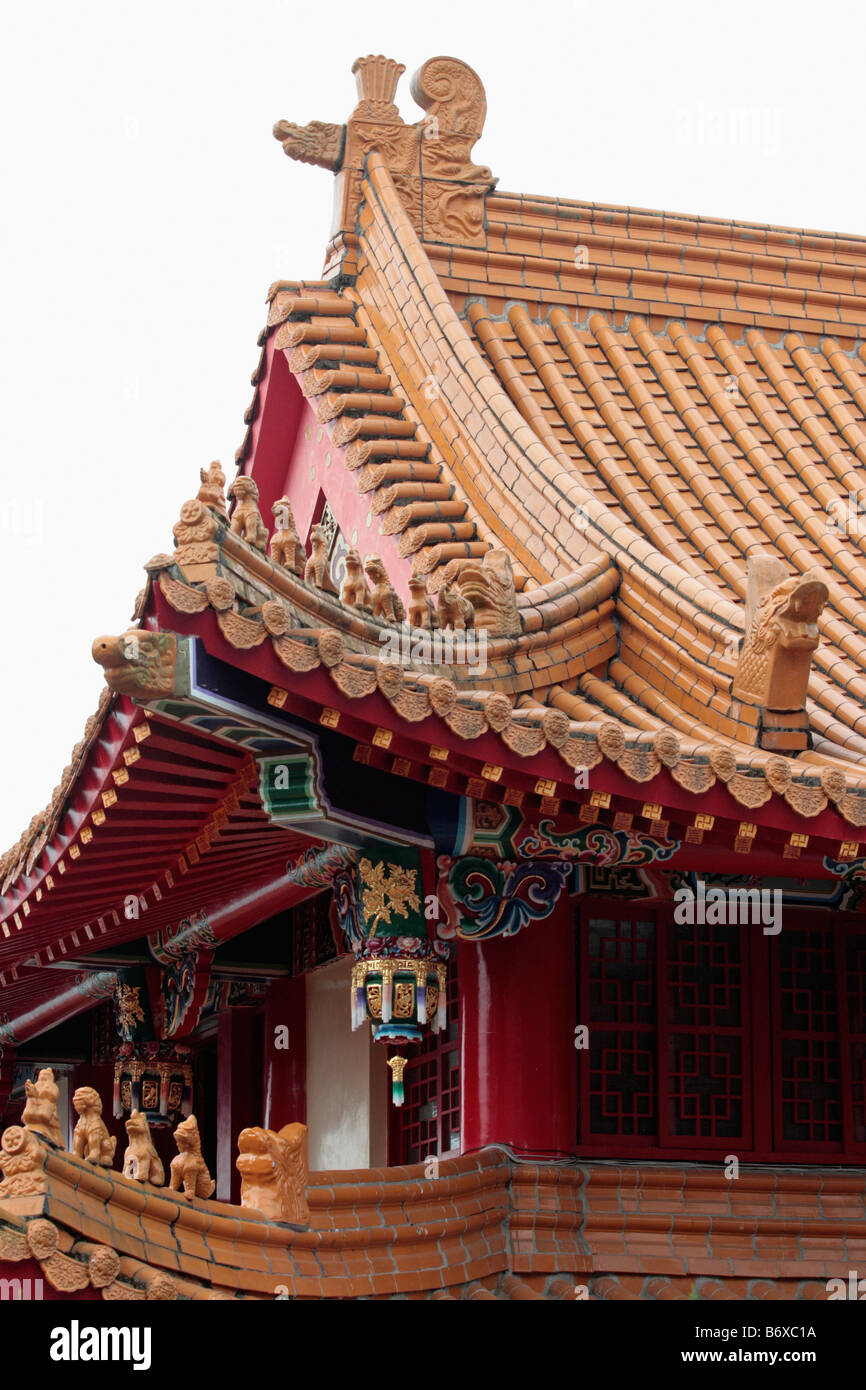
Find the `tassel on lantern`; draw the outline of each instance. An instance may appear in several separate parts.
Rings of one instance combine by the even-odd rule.
[[[192,1075],[191,1068],[185,1067],[183,1073],[183,1086],[181,1112],[184,1117],[188,1117],[192,1112]]]
[[[408,1060],[404,1057],[398,1055],[388,1059],[387,1064],[392,1072],[392,1102],[398,1108],[404,1104],[403,1073]]]
[[[416,977],[417,1020],[419,1024],[425,1024],[427,1015],[427,1000],[426,977]]]
[[[444,966],[437,966],[438,986],[438,1003],[433,1027],[435,1032],[440,1032],[445,1029],[447,1022],[447,1008],[446,975]]]
[[[356,1030],[364,1023],[366,1015],[365,998],[365,992],[363,984],[361,984],[352,989],[351,1008],[352,1031]]]
[[[350,1014],[352,1031],[356,1031],[362,1024],[366,1016],[366,1008],[364,975],[362,969],[356,964],[353,968],[350,997]]]
[[[168,1106],[170,1075],[168,1068],[160,1066],[159,1073],[160,1084],[159,1089],[159,1113],[164,1116],[168,1114]]]
[[[382,1024],[391,1022],[393,1005],[393,969],[387,968],[388,963],[383,961],[382,982]]]

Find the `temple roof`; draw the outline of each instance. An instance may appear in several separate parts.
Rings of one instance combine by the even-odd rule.
[[[311,399],[385,534],[435,592],[460,560],[501,546],[512,558],[518,587],[541,609],[557,580],[576,590],[579,573],[613,597],[609,608],[582,602],[593,621],[564,636],[565,659],[533,665],[529,695],[581,725],[605,725],[612,747],[639,734],[673,767],[681,750],[698,747],[728,784],[748,777],[744,806],[800,780],[817,795],[793,797],[797,811],[812,816],[832,799],[850,823],[860,824],[861,757],[866,747],[862,537],[848,515],[866,481],[865,238],[499,192],[467,159],[481,123],[425,166],[481,84],[457,59],[431,59],[414,78],[413,94],[428,114],[416,127],[402,126],[393,106],[378,112],[363,103],[376,58],[356,63],[362,102],[342,129],[342,161],[317,156],[318,131],[281,123],[274,130],[289,155],[340,169],[328,282],[272,286],[267,344],[283,351],[304,395]],[[755,709],[731,694],[745,625],[749,558],[771,556],[787,577],[820,571],[829,591],[807,692],[811,747],[799,749],[783,735],[757,743]],[[463,217],[445,215],[426,190],[446,164]],[[254,423],[238,456],[242,467],[267,485]],[[526,697],[525,682],[497,674],[492,687]],[[249,414],[253,423],[268,411],[258,386]]]
[[[466,581],[507,604],[507,576],[497,588],[485,558],[505,554],[515,590],[507,624],[489,627],[485,670],[421,660],[384,669],[381,618],[316,586],[231,531],[216,536],[230,589],[191,578],[174,552],[151,560],[139,621],[190,637],[219,628],[220,655],[249,670],[267,653],[275,695],[352,722],[355,737],[413,737],[420,724],[431,747],[456,734],[475,763],[450,789],[483,796],[488,768],[562,798],[579,768],[613,770],[616,784],[668,815],[718,789],[732,824],[742,815],[785,832],[811,829],[845,858],[858,854],[849,828],[866,823],[865,543],[856,520],[866,484],[866,238],[501,192],[490,169],[472,161],[487,107],[480,78],[456,58],[431,58],[412,81],[423,118],[409,125],[393,103],[402,67],[372,54],[355,63],[359,101],[346,123],[274,127],[287,154],[335,173],[335,215],[322,280],[272,284],[238,473],[253,480],[265,519],[287,492],[322,487],[345,534],[373,535],[396,593],[409,605],[408,580],[421,577],[433,599]],[[785,588],[826,592],[802,711],[740,695],[742,659],[760,606]],[[51,805],[2,861],[6,921],[89,819],[78,795],[96,756],[82,761],[118,701],[101,709]],[[291,472],[302,429],[309,441],[307,483]],[[752,561],[774,576],[772,593],[750,592]],[[147,704],[152,694],[139,682],[126,695]],[[406,753],[402,775],[427,775]]]

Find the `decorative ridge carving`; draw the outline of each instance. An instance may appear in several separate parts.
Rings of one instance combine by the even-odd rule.
[[[239,1155],[235,1164],[241,1175],[241,1207],[256,1209],[270,1220],[291,1224],[304,1229],[309,1227],[310,1215],[306,1194],[308,1179],[307,1142],[307,1127],[300,1123],[290,1123],[277,1132],[258,1127],[245,1128],[240,1134],[238,1140]]]
[[[374,149],[385,158],[400,195],[420,235],[430,240],[444,240],[467,246],[484,243],[484,201],[496,182],[489,168],[472,162],[471,149],[482,133],[486,111],[484,88],[476,72],[460,59],[441,56],[428,59],[412,78],[411,94],[426,115],[413,126],[403,120],[394,101],[397,85],[405,66],[380,54],[356,59],[352,69],[357,81],[358,101],[345,126],[313,121],[304,126],[279,120],[272,132],[290,158],[342,173],[342,184],[338,186],[335,219],[339,240],[352,235],[361,198],[361,180],[366,156]]]
[[[134,1258],[120,1255],[113,1246],[80,1239],[74,1240],[67,1252],[60,1227],[52,1220],[42,1216],[31,1218],[12,1216],[0,1228],[0,1260],[12,1262],[35,1260],[50,1287],[61,1295],[72,1295],[90,1288],[97,1289],[103,1299],[111,1301],[175,1300],[179,1297],[198,1300],[222,1299],[231,1297],[248,1298],[252,1295],[238,1291],[232,1295],[192,1279],[177,1277]],[[35,1195],[21,1191],[15,1195]]]
[[[170,1162],[170,1191],[182,1191],[187,1199],[197,1198],[208,1199],[213,1195],[216,1185],[209,1172],[201,1152],[201,1141],[196,1117],[192,1113],[176,1127],[174,1136],[179,1152]]]
[[[812,769],[770,754],[745,753],[726,740],[708,744],[686,739],[667,728],[648,733],[600,716],[596,721],[576,721],[551,708],[516,709],[494,682],[464,690],[434,672],[394,666],[369,650],[353,650],[351,644],[366,641],[372,647],[382,630],[376,619],[392,624],[405,622],[405,611],[376,555],[366,559],[373,615],[368,633],[359,634],[357,623],[364,620],[364,592],[351,583],[344,592],[355,613],[350,623],[342,616],[346,610],[329,597],[325,626],[301,626],[286,602],[311,615],[310,591],[317,578],[310,570],[306,584],[289,571],[262,568],[255,550],[234,546],[232,560],[275,594],[243,618],[236,610],[237,592],[225,573],[194,585],[173,577],[170,566],[159,574],[167,602],[186,614],[212,606],[227,640],[241,651],[269,640],[280,662],[298,676],[323,665],[340,691],[354,701],[379,690],[389,701],[398,719],[416,722],[432,712],[442,717],[459,737],[472,741],[492,729],[518,756],[530,758],[548,744],[570,770],[593,767],[604,757],[615,763],[633,783],[647,784],[666,766],[679,784],[694,792],[706,791],[719,779],[740,805],[756,808],[776,793],[803,817],[815,817],[832,801],[850,824],[866,824],[866,785],[849,778],[839,769]],[[539,611],[542,589],[528,595],[534,602],[518,605],[505,552],[488,551],[484,559],[446,568],[472,595],[489,626],[522,626]],[[569,585],[559,580],[551,582],[551,603],[556,625],[546,635],[567,653],[575,616],[561,617]],[[438,616],[444,624],[477,621],[473,600],[444,586]],[[609,600],[596,565],[588,567],[584,580],[594,606],[575,605],[581,623],[591,622]],[[524,640],[535,654],[542,649],[537,626],[520,635],[493,638],[492,649],[513,654]],[[416,584],[411,607],[420,633],[434,620],[423,586]],[[448,607],[459,598],[467,612],[462,616]],[[230,549],[234,539],[223,532],[223,545]],[[446,687],[451,699],[442,703]]]
[[[3,1174],[3,1180],[0,1184],[0,1198],[38,1195],[46,1192],[46,1180],[44,1170],[49,1149],[35,1137],[34,1132],[21,1126],[11,1126],[4,1131],[0,1143],[0,1170]]]
[[[103,667],[106,681],[112,690],[145,701],[163,697],[173,692],[178,640],[173,633],[152,631],[147,629],[134,629],[118,637],[104,636],[95,639],[92,648],[93,659]]]
[[[72,1097],[72,1104],[79,1117],[73,1136],[73,1154],[77,1157],[105,1167],[112,1167],[117,1141],[116,1136],[111,1136],[102,1118],[102,1102],[96,1090],[89,1086],[77,1088]]]
[[[324,168],[336,173],[340,166],[345,136],[345,126],[313,121],[304,126],[281,120],[273,126],[273,135],[281,144],[286,155],[296,161]]]
[[[762,711],[756,737],[760,747],[798,752],[810,746],[806,701],[812,656],[820,641],[817,621],[830,595],[824,572],[817,568],[800,575],[792,575],[785,564],[773,554],[749,555],[747,573],[746,631],[732,688],[734,697]]]
[[[59,1148],[63,1148],[63,1138],[60,1127],[57,1107],[60,1091],[55,1081],[53,1068],[46,1068],[39,1071],[37,1079],[35,1083],[29,1079],[25,1081],[25,1093],[27,1098],[22,1115],[22,1124],[26,1129],[40,1134]]]
[[[399,79],[405,71],[405,66],[382,55],[368,55],[356,59],[351,70],[356,79],[358,103],[352,115],[379,118],[397,114],[397,109],[393,104]]]

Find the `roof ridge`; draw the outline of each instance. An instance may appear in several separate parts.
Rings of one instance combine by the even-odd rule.
[[[541,194],[514,192],[496,187],[488,197],[488,207],[502,201],[514,201],[523,206],[534,204],[559,208],[589,210],[595,212],[621,214],[629,221],[644,218],[658,221],[664,225],[673,225],[679,222],[689,225],[728,228],[775,233],[782,237],[810,238],[861,245],[866,253],[866,234],[850,233],[792,225],[753,221],[719,215],[682,212],[627,204],[606,203]]]

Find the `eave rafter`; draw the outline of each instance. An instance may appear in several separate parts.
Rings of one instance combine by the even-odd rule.
[[[288,856],[309,841],[268,823],[257,792],[258,774],[255,759],[246,748],[226,745],[151,715],[121,696],[125,718],[112,750],[114,769],[107,764],[108,739],[101,740],[99,771],[88,769],[90,782],[104,784],[110,795],[89,798],[90,814],[61,819],[57,834],[3,903],[0,944],[0,986],[16,979],[25,960],[39,966],[106,945],[107,940],[118,943],[163,929],[192,912],[241,900],[252,882],[278,890]]]

